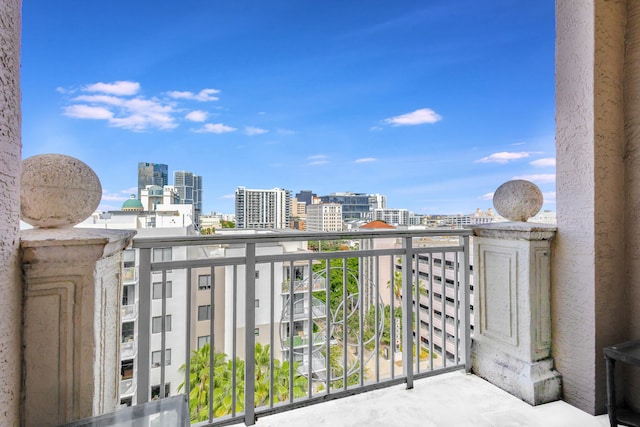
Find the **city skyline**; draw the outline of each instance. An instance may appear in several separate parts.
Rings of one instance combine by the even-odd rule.
[[[272,1],[259,3],[187,1],[176,5],[139,2],[82,3],[65,0],[53,3],[24,2],[22,66],[23,116],[23,157],[45,153],[73,155],[94,168],[105,190],[100,209],[118,209],[136,189],[138,161],[168,164],[170,174],[185,169],[203,176],[203,212],[233,212],[235,188],[285,188],[294,193],[307,189],[323,196],[337,191],[387,195],[387,206],[422,214],[467,213],[491,207],[491,193],[505,181],[516,178],[531,179],[545,194],[544,209],[555,210],[554,41],[554,2],[495,1],[487,4],[464,0],[459,2],[380,1],[363,8],[356,3]]]

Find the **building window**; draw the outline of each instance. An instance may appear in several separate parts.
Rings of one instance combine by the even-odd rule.
[[[211,287],[211,275],[198,275],[198,288],[199,290],[210,289]]]
[[[123,285],[122,301],[122,305],[125,306],[131,305],[135,304],[135,285],[125,285],[124,287]]]
[[[171,261],[172,259],[172,248],[170,247],[168,248],[153,248],[153,262],[158,262]]]
[[[154,282],[153,284],[152,297],[154,299],[161,299],[162,297],[162,282]],[[166,294],[166,298],[172,298],[172,281],[167,281],[166,284],[165,290]]]
[[[160,316],[155,316],[157,317],[152,317],[152,333],[158,333],[162,332],[162,317]],[[165,332],[167,332],[171,331],[171,315],[166,315],[165,318]]]
[[[197,345],[198,349],[202,348],[205,344],[209,344],[210,342],[210,336],[208,335],[206,336],[199,336],[197,339]]]
[[[259,328],[255,328],[254,330],[254,334],[256,337],[259,336],[260,330],[259,332]]]
[[[203,321],[210,320],[211,314],[211,306],[209,305],[200,305],[202,306],[198,306],[198,321]]]
[[[260,304],[260,300],[259,299],[255,299],[255,308],[259,308]]]
[[[124,268],[128,268],[135,267],[135,250],[131,249],[130,249],[123,251],[123,266]]]
[[[161,386],[159,385],[154,385],[156,386],[151,386],[151,398],[152,400],[156,400],[160,398],[160,392]],[[165,395],[161,397],[168,397],[170,394],[170,383],[165,383],[165,387],[164,394]]]
[[[125,343],[130,342],[134,340],[134,322],[123,322],[122,325],[122,342]]]
[[[131,379],[133,376],[134,359],[127,359],[127,360],[123,360],[121,363],[121,380]]]
[[[258,279],[259,279],[260,274],[259,274],[260,272],[259,271],[255,271],[255,278]]]
[[[160,367],[161,365],[161,351],[153,351],[151,361],[152,367]],[[166,349],[165,352],[165,366],[167,366],[171,365],[171,349]]]

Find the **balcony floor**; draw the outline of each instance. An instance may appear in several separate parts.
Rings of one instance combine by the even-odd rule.
[[[500,427],[505,426],[534,427],[604,427],[609,425],[607,415],[594,417],[562,401],[533,407],[478,377],[460,372],[453,372],[415,381],[413,390],[406,390],[404,385],[395,386],[269,416],[259,419],[255,426],[267,427],[334,426],[338,427],[357,426],[385,426],[458,427]]]

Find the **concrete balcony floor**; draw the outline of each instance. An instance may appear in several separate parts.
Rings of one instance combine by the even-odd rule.
[[[453,372],[415,381],[413,390],[406,390],[404,385],[400,385],[264,417],[257,421],[256,427],[280,427],[323,426],[340,427],[371,426],[472,427],[602,427],[609,426],[608,417],[604,415],[594,417],[562,401],[533,407],[482,379],[474,375],[468,375],[462,372]]]

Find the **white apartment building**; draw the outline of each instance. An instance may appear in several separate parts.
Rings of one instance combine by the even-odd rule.
[[[410,225],[410,217],[413,213],[405,209],[378,208],[372,210],[373,219],[383,221],[389,224],[394,225]]]
[[[235,200],[236,228],[245,229],[284,229],[289,227],[291,195],[289,190],[275,188],[270,190],[254,189],[248,189],[241,186],[236,189]]]
[[[329,232],[342,230],[342,205],[338,203],[321,203],[307,206],[307,222],[306,227],[307,231]]]

